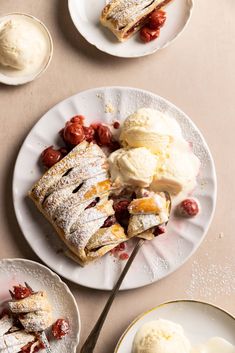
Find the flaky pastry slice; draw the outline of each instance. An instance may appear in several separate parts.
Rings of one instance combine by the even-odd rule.
[[[148,17],[153,11],[161,8],[170,2],[172,0],[111,0],[104,8],[101,14],[100,19],[101,24],[106,27],[109,28],[118,39],[120,41],[124,41],[128,39],[135,33],[145,24]]]
[[[41,291],[34,293],[27,297],[23,299],[16,300],[12,300],[8,302],[9,307],[11,312],[15,314],[20,314],[33,312],[38,311],[50,311],[51,307],[49,303],[47,295],[45,291]]]
[[[52,314],[51,310],[47,311],[39,310],[40,311],[36,311],[25,314],[20,316],[19,320],[24,328],[26,332],[39,332],[43,331],[49,327],[52,324],[53,320]]]
[[[171,205],[170,201],[167,196],[164,192],[158,193],[150,192],[148,196],[136,199],[131,202],[128,208],[130,214],[131,214],[128,227],[128,236],[129,238],[137,236],[149,240],[154,238],[154,229],[158,226],[167,223],[169,219]]]
[[[5,336],[0,337],[0,352],[3,353],[16,353],[21,352],[21,348],[27,344],[34,341],[35,340],[35,336],[22,330],[19,331],[10,333],[3,335]]]
[[[102,256],[127,238],[122,227],[117,224],[109,227],[104,225],[105,221],[110,217],[114,215],[113,202],[109,197],[111,190],[111,183],[109,178],[108,169],[107,158],[102,150],[98,145],[84,141],[73,149],[67,156],[50,168],[32,188],[29,193],[30,198],[32,199],[38,208],[54,227],[57,233],[82,266],[97,258]]]

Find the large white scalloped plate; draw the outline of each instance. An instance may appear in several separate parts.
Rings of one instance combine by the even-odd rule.
[[[204,343],[212,337],[221,337],[229,341],[230,343],[235,345],[235,318],[231,315],[223,310],[211,304],[197,301],[181,300],[177,301],[174,301],[162,304],[153,309],[146,312],[137,317],[128,327],[121,337],[115,349],[114,353],[131,353],[133,340],[135,335],[142,325],[152,320],[163,319],[172,321],[181,325],[183,328],[186,335],[189,339],[192,345],[195,346]]]
[[[43,265],[29,260],[21,259],[2,259],[0,262],[0,304],[10,299],[8,290],[12,288],[14,285],[23,284],[26,282],[36,291],[41,290],[45,290],[52,306],[54,319],[65,318],[69,320],[71,331],[69,335],[58,341],[54,340],[49,341],[53,352],[68,353],[75,353],[79,340],[81,325],[80,320],[80,316],[76,302],[71,292],[65,283],[61,281],[58,275],[57,275]]]
[[[146,44],[140,41],[138,33],[137,34],[124,43],[120,43],[108,29],[99,24],[99,19],[102,9],[108,1],[102,0],[68,0],[70,14],[74,24],[83,37],[90,43],[102,51],[115,56],[128,58],[145,56],[153,53],[160,49],[165,48],[183,32],[190,19],[193,7],[193,0],[174,0],[164,8],[167,13],[167,22],[161,30],[159,38]]]
[[[179,122],[187,140],[192,143],[194,152],[201,160],[201,170],[194,196],[199,200],[201,207],[201,213],[195,218],[181,220],[177,219],[172,215],[167,234],[145,243],[133,264],[122,285],[122,289],[129,289],[143,286],[159,280],[177,269],[189,258],[198,247],[205,236],[213,215],[216,198],[216,179],[214,165],[211,155],[204,139],[194,124],[182,111],[166,100],[152,93],[137,89],[125,87],[109,87],[94,89],[79,93],[58,104],[45,114],[32,129],[23,143],[16,162],[13,180],[13,196],[16,215],[21,228],[28,242],[39,257],[51,268],[69,280],[88,287],[110,290],[113,286],[124,264],[108,254],[99,260],[82,268],[64,255],[61,251],[64,247],[62,243],[58,238],[50,225],[27,197],[27,192],[42,174],[38,162],[39,155],[45,147],[58,142],[58,131],[63,127],[65,122],[76,114],[85,114],[87,124],[96,121],[110,122],[123,119],[140,107],[152,107],[167,113]],[[111,113],[104,113],[111,108],[115,110]]]

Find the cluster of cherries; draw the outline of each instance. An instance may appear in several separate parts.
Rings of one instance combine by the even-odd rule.
[[[100,123],[92,124],[89,126],[85,126],[84,123],[85,117],[81,115],[77,115],[72,118],[66,123],[64,128],[59,132],[62,139],[64,141],[65,147],[55,149],[51,146],[47,148],[42,152],[41,157],[42,162],[45,167],[49,168],[62,159],[72,149],[83,141],[91,142],[96,143],[100,146],[104,146],[109,148],[112,152],[120,147],[119,143],[114,139],[111,131],[109,127]],[[115,122],[113,125],[117,130],[120,126],[118,122]]]
[[[53,337],[57,339],[61,339],[66,335],[69,333],[70,329],[69,323],[67,320],[63,319],[58,319],[52,326],[52,333]],[[33,294],[32,288],[20,285],[19,285],[13,287],[13,292],[11,292],[12,297],[16,300],[20,300],[28,297]],[[32,343],[30,343],[21,348],[21,353],[27,353],[31,352],[31,347]],[[41,349],[45,348],[44,344],[40,340],[40,344],[34,349],[34,353],[38,352]]]
[[[155,10],[150,15],[146,24],[140,31],[140,37],[142,41],[146,43],[151,41],[159,37],[161,28],[162,28],[166,21],[166,12],[162,10]]]

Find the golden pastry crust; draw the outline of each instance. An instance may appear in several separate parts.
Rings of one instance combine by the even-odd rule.
[[[51,307],[48,301],[47,293],[43,291],[38,291],[40,292],[34,293],[28,297],[24,298],[25,299],[15,300],[9,301],[9,307],[12,313],[17,314],[34,312],[35,311],[51,311]]]
[[[53,226],[62,240],[70,250],[77,258],[77,260],[82,266],[95,259],[102,256],[123,241],[127,240],[123,228],[119,225],[103,228],[101,228],[108,217],[114,215],[113,201],[108,199],[111,189],[111,183],[109,177],[106,156],[98,145],[86,142],[83,142],[77,146],[65,157],[59,162],[50,168],[34,186],[29,193],[29,197],[33,200],[37,207]],[[95,205],[88,207],[95,202]]]
[[[145,24],[148,17],[153,11],[161,8],[172,0],[111,0],[103,9],[100,17],[100,21],[103,26],[109,28],[118,39],[120,41],[124,41],[128,39],[135,33]]]
[[[67,254],[83,266],[96,259],[101,257],[122,242],[126,241],[132,237],[139,236],[144,232],[143,237],[152,238],[151,232],[145,232],[165,221],[161,216],[158,205],[153,197],[137,199],[131,202],[129,210],[131,214],[127,234],[120,224],[111,222],[109,226],[104,226],[108,218],[114,215],[113,200],[109,197],[114,188],[109,178],[107,158],[103,151],[97,144],[83,142],[74,148],[67,156],[50,168],[32,188],[29,193],[29,197],[33,200],[37,207],[53,226],[60,238],[66,245],[70,252]],[[160,195],[154,197],[157,199],[166,199]]]

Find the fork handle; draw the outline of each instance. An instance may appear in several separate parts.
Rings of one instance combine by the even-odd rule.
[[[99,337],[102,328],[109,311],[117,293],[129,269],[139,250],[143,244],[145,240],[143,239],[138,239],[138,240],[125,266],[119,277],[117,282],[114,287],[104,308],[97,321],[95,325],[87,338],[80,351],[80,353],[91,353],[93,352]]]

